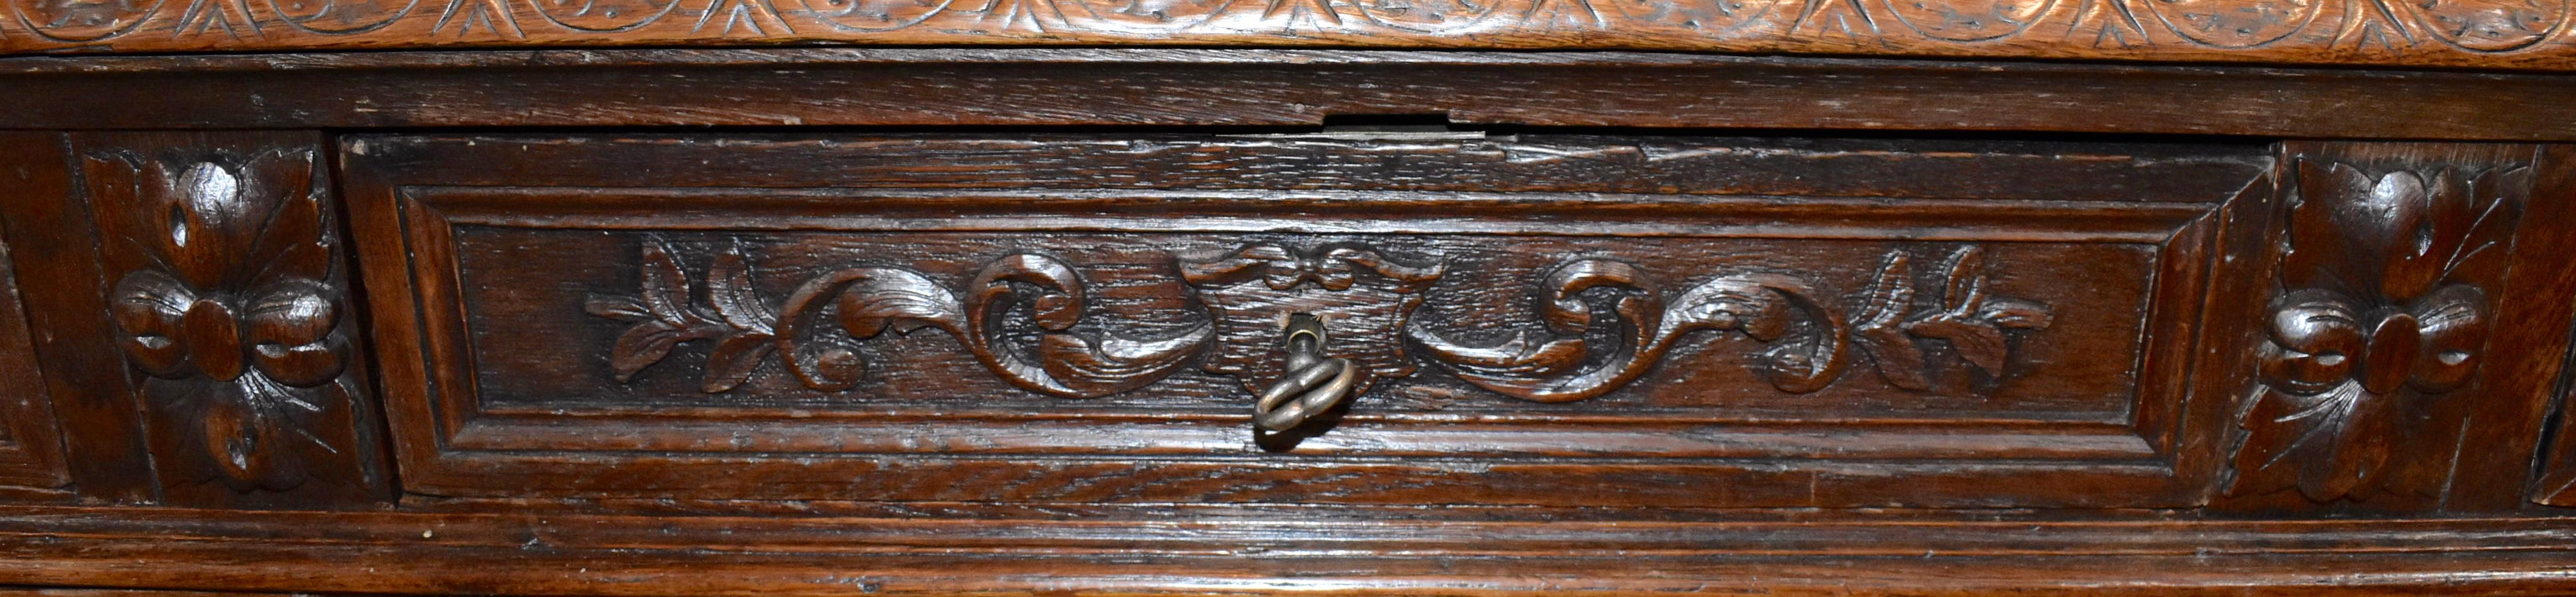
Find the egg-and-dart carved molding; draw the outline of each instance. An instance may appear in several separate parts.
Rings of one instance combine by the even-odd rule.
[[[226,51],[493,45],[671,45],[675,43],[1123,44],[1647,49],[1888,55],[2468,66],[2549,69],[2576,68],[2576,42],[2569,39],[2570,0],[1080,0],[132,0],[7,0],[0,22],[0,53],[76,49],[127,51]]]
[[[1348,358],[1373,381],[1413,375],[1417,353],[1479,387],[1526,401],[1563,402],[1596,398],[1638,380],[1680,344],[1737,336],[1766,346],[1751,363],[1779,391],[1803,393],[1824,389],[1855,367],[1866,367],[1892,387],[1931,390],[1934,376],[1956,374],[2001,383],[2015,374],[2013,352],[2021,336],[2046,329],[2053,321],[2048,305],[1992,292],[1981,246],[1957,246],[1930,269],[1935,285],[1920,289],[1914,256],[1903,248],[1889,252],[1865,289],[1851,297],[1828,294],[1797,274],[1770,272],[1723,273],[1675,290],[1660,287],[1630,263],[1601,259],[1571,259],[1531,285],[1544,323],[1489,343],[1460,340],[1410,316],[1442,275],[1456,275],[1436,256],[1397,256],[1361,243],[1335,243],[1303,248],[1259,242],[1220,255],[1181,255],[1173,259],[1211,321],[1149,331],[1078,323],[1096,317],[1075,264],[1037,252],[995,257],[961,285],[901,267],[851,267],[811,278],[775,304],[753,287],[752,248],[734,240],[711,252],[701,283],[685,273],[678,249],[662,238],[643,241],[638,294],[593,294],[584,307],[589,313],[629,323],[608,352],[610,375],[628,382],[687,342],[711,343],[699,389],[713,394],[738,389],[774,356],[787,373],[811,390],[840,391],[856,386],[868,370],[862,343],[883,333],[935,328],[955,337],[988,371],[1022,389],[1059,398],[1099,397],[1148,386],[1192,363],[1257,388],[1281,373],[1275,346],[1281,320],[1292,313],[1321,315],[1331,337],[1330,356]]]
[[[2245,495],[2295,488],[2308,499],[2324,502],[2356,495],[2394,467],[2393,454],[2417,429],[2411,424],[2430,403],[2474,381],[2496,322],[2490,292],[2500,281],[2533,175],[2529,167],[2376,169],[2336,161],[2300,158],[2294,171],[2297,197],[2289,209],[2288,233],[2280,260],[2280,293],[2268,307],[2264,341],[2259,349],[2260,383],[2238,413],[2228,494]]]

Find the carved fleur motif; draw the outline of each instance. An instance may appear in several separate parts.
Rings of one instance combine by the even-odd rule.
[[[1937,309],[1914,312],[1915,293],[1907,252],[1891,252],[1864,296],[1864,304],[1854,322],[1853,342],[1875,360],[1879,372],[1891,385],[1910,390],[1926,390],[1932,387],[1925,356],[1916,338],[1947,342],[1961,359],[1992,377],[2003,377],[2008,355],[2007,330],[2034,330],[2048,328],[2052,315],[2047,306],[2018,298],[1991,296],[1987,293],[1981,246],[1967,246],[1953,252],[1943,267],[1945,286]]]
[[[618,381],[625,382],[650,365],[664,359],[680,343],[701,340],[715,341],[700,385],[705,392],[717,393],[731,390],[748,380],[771,350],[776,314],[753,292],[748,264],[738,244],[729,244],[717,254],[705,277],[710,307],[698,307],[692,299],[695,291],[667,242],[657,238],[643,243],[641,287],[637,296],[593,295],[585,305],[588,313],[634,323],[615,343],[609,361]]]
[[[111,291],[110,310],[128,361],[150,376],[146,392],[169,412],[191,414],[218,481],[237,491],[292,489],[306,482],[312,461],[347,459],[346,447],[311,432],[318,422],[345,417],[352,391],[343,379],[351,350],[342,330],[331,234],[318,194],[311,191],[311,158],[304,152],[270,152],[248,157],[219,155],[204,159],[164,160],[122,153],[94,157],[91,172],[111,188],[129,184],[144,209],[116,209],[105,215],[121,241],[135,244],[150,266],[124,274]]]
[[[2300,160],[2297,175],[2301,196],[2290,209],[2288,247],[2279,264],[2284,293],[2271,305],[2266,340],[2259,353],[2262,384],[2240,413],[2239,425],[2244,431],[2233,460],[2232,496],[2294,487],[2311,499],[2322,501],[2348,496],[2388,470],[2392,447],[2406,431],[2400,423],[2424,400],[2458,389],[2476,372],[2492,322],[2489,300],[2481,286],[2498,280],[2522,203],[2509,195],[2528,186],[2529,169],[2394,171],[2371,175],[2352,165]]]

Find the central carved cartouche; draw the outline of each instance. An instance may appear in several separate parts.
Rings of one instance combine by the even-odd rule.
[[[1412,374],[1417,365],[1405,350],[1401,335],[1413,311],[1423,302],[1422,293],[1445,274],[1445,267],[1436,257],[1419,264],[1398,260],[1368,246],[1352,243],[1332,243],[1301,250],[1277,243],[1254,243],[1222,254],[1179,257],[1176,261],[1184,281],[1194,289],[1215,323],[1217,346],[1203,367],[1208,372],[1236,377],[1255,393],[1287,372],[1275,355],[1281,327],[1293,313],[1315,316],[1332,340],[1323,356],[1348,359],[1360,367],[1354,393],[1365,393],[1374,381],[1400,378]]]

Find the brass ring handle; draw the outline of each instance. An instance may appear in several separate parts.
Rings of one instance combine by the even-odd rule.
[[[1357,383],[1358,369],[1346,358],[1322,356],[1321,350],[1325,339],[1320,319],[1308,314],[1292,315],[1286,327],[1285,349],[1287,353],[1286,374],[1263,389],[1254,407],[1254,424],[1260,430],[1277,432],[1295,428],[1347,398]]]

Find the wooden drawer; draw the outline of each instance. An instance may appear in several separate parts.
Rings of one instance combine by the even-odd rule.
[[[2256,145],[1484,136],[677,136],[353,136],[342,141],[347,195],[405,492],[439,495],[1055,502],[1258,502],[1763,507],[2186,507],[2204,503],[2224,477],[2234,403],[2251,384],[2267,270],[2274,212],[2273,149]],[[1286,374],[1282,321],[1301,312],[1322,320],[1325,356],[1349,359],[1357,395],[1299,429],[1260,437],[1249,424],[1254,395]]]

